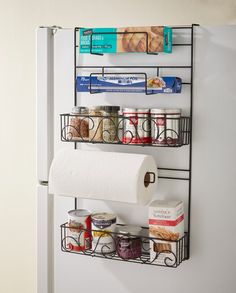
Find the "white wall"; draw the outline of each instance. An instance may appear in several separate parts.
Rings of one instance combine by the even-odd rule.
[[[0,293],[36,293],[36,205],[35,186],[36,182],[35,161],[35,29],[38,25],[60,25],[64,27],[83,26],[117,26],[163,24],[188,24],[194,22],[204,24],[236,23],[236,1],[196,1],[173,1],[155,0],[135,1],[131,0],[109,1],[105,0],[95,1],[61,1],[43,0],[39,1],[25,0],[6,1],[0,0],[0,99],[1,103],[0,126],[0,184],[1,188],[0,197]],[[228,293],[234,293],[226,288],[221,289]]]

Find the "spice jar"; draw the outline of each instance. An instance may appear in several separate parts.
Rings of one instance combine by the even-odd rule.
[[[89,140],[92,142],[99,142],[103,140],[103,125],[102,118],[104,114],[104,110],[103,112],[104,106],[94,106],[89,108]]]
[[[156,109],[151,109],[151,128],[152,144],[157,144],[164,145],[166,142],[166,118],[165,109],[158,109],[154,108]]]
[[[119,229],[118,233],[122,233],[117,235],[117,253],[122,259],[126,259],[126,260],[130,259],[134,259],[140,257],[142,253],[142,241],[140,236],[139,236],[142,229],[141,227],[135,226],[123,226]]]
[[[104,106],[103,109],[104,110],[103,115],[103,141],[106,142],[117,142],[118,140],[118,112],[120,109],[120,107],[118,106]]]
[[[148,109],[138,108],[124,108],[123,110],[124,122],[124,128],[123,143],[128,144],[148,144],[151,142],[150,125],[150,110]]]
[[[165,110],[166,116],[166,141],[168,145],[175,145],[179,143],[180,143],[180,124],[181,110],[179,109],[167,109]]]
[[[69,129],[67,135],[67,139],[78,140],[88,140],[89,134],[89,124],[87,114],[88,116],[88,108],[86,107],[81,107],[77,106],[72,109],[72,110],[70,118],[70,124]]]

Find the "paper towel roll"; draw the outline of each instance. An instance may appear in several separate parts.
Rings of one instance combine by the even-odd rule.
[[[111,152],[92,151],[70,150],[66,149],[57,153],[51,165],[49,177],[49,192],[54,194],[68,196],[124,202],[130,203],[147,204],[150,200],[156,188],[157,182],[157,166],[152,156],[139,154],[134,154]],[[153,172],[155,175],[155,183],[145,184],[144,180],[147,172]]]

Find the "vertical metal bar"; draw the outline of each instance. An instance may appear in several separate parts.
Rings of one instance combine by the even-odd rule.
[[[76,49],[77,51],[76,47],[77,43],[77,32],[78,28],[75,28],[74,33],[74,106],[77,106],[77,89],[76,85],[77,71],[76,73],[77,65],[77,54]],[[75,198],[74,201],[74,208],[77,209],[77,198]],[[77,145],[75,141],[74,145],[74,149],[77,149]]]
[[[77,57],[76,59],[77,53],[76,55],[77,47],[76,48],[77,40],[77,32],[78,28],[75,28],[74,31],[74,106],[76,106],[77,102],[77,96],[76,81],[77,74],[76,69],[76,67],[77,63],[76,65]]]
[[[190,78],[191,82],[190,89],[190,124],[189,126],[190,130],[189,143],[190,141],[189,150],[189,188],[188,193],[189,191],[188,210],[188,238],[187,257],[185,258],[189,259],[190,255],[190,240],[191,230],[190,232],[191,226],[191,197],[192,177],[192,125],[193,105],[193,55],[194,39],[193,35],[194,31],[194,24],[192,24],[191,29],[191,74]]]
[[[78,201],[76,197],[74,200],[74,208],[77,209],[78,205]]]

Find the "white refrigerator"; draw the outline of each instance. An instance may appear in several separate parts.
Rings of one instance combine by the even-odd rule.
[[[106,54],[102,56],[91,54],[80,54],[75,42],[75,28],[47,27],[39,27],[36,32],[37,38],[37,175],[38,179],[37,194],[37,293],[100,292],[129,293],[162,291],[168,293],[174,291],[178,293],[221,292],[233,293],[236,287],[234,275],[234,267],[236,256],[234,245],[236,238],[234,231],[236,199],[235,195],[236,185],[235,175],[236,167],[235,151],[236,147],[235,115],[236,103],[235,89],[236,79],[236,26],[194,26],[192,111],[190,113],[191,69],[191,46],[188,45],[191,40],[191,30],[173,30],[173,43],[186,46],[173,46],[173,54]],[[185,205],[185,219],[186,231],[190,228],[188,224],[191,219],[190,250],[189,259],[182,262],[176,269],[103,259],[67,253],[61,250],[61,232],[60,225],[67,221],[67,212],[75,208],[83,208],[93,211],[110,211],[118,215],[119,222],[147,226],[148,220],[148,207],[144,206],[53,195],[48,193],[48,178],[50,166],[54,156],[61,148],[151,154],[160,168],[157,191],[153,198],[182,199]],[[162,147],[142,147],[138,146],[63,142],[61,138],[60,114],[70,113],[74,105],[90,106],[95,105],[118,105],[122,107],[153,108],[181,108],[184,115],[188,116],[192,114],[192,144],[176,148]],[[88,75],[98,69],[92,68],[79,69],[78,66],[150,66],[159,67],[159,75],[180,76],[186,82],[180,95],[149,95],[133,93],[103,93],[97,94],[75,92],[75,77],[80,72]],[[191,218],[189,208],[189,180],[172,180],[167,177],[188,178],[189,173],[177,171],[191,168]],[[156,75],[156,69],[140,68],[141,72],[145,71],[149,75]],[[165,167],[175,170],[160,170]],[[132,72],[132,68],[126,68],[127,72]],[[190,156],[192,160],[189,167]],[[170,65],[174,67],[164,67]]]

